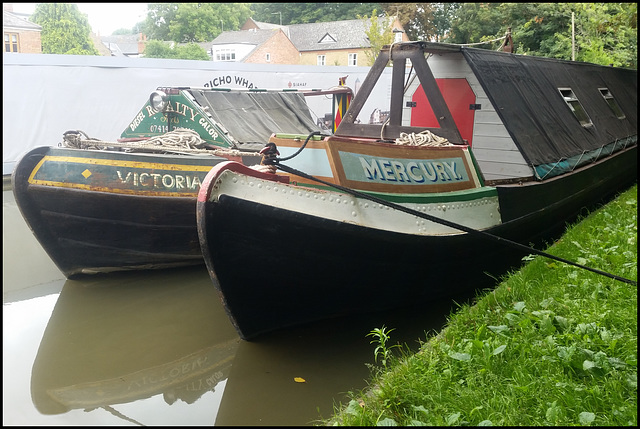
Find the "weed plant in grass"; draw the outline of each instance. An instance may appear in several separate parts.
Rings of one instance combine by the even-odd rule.
[[[570,425],[637,425],[637,286],[535,255],[518,273],[512,273],[496,288],[478,297],[475,305],[465,305],[449,317],[447,324],[439,334],[426,340],[415,355],[403,349],[401,355],[386,356],[385,366],[373,369],[369,388],[359,392],[349,392],[350,404],[334,410],[334,417],[322,423],[329,425],[511,425],[517,426]],[[632,280],[637,280],[637,184],[611,202],[568,229],[565,235],[547,251],[553,255]],[[373,337],[389,337],[391,330],[375,328]]]

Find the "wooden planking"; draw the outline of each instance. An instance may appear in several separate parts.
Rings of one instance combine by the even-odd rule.
[[[472,147],[474,155],[486,180],[499,179],[508,179],[532,176],[532,171],[519,151],[472,70],[468,65],[461,53],[433,55],[428,61],[436,78],[465,78],[476,96],[476,104],[481,104],[481,109],[474,112],[473,139]]]

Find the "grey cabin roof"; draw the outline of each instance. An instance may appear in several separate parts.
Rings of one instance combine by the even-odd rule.
[[[13,28],[25,30],[38,31],[42,30],[41,26],[31,22],[26,19],[22,18],[14,13],[3,10],[3,27],[8,28]]]

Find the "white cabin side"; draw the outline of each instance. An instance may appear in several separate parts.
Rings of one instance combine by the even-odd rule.
[[[503,180],[533,177],[533,169],[528,165],[509,134],[500,118],[476,77],[461,53],[430,54],[427,61],[435,79],[466,79],[475,96],[475,104],[481,107],[475,111],[473,121],[472,144],[473,152],[485,180]],[[414,79],[405,93],[405,101],[403,109],[403,123],[409,125],[411,118],[411,108],[407,107],[406,101],[410,101],[418,86],[417,79]]]

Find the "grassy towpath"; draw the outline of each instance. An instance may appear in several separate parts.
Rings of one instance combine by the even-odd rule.
[[[474,304],[464,305],[449,317],[444,330],[427,336],[415,355],[399,345],[392,345],[393,327],[375,328],[370,334],[378,366],[372,369],[369,387],[359,392],[349,392],[350,402],[336,407],[333,417],[320,423],[324,425],[387,426],[403,425],[540,426],[558,425],[637,426],[637,286],[536,255],[519,271],[508,276],[497,288],[479,296]],[[554,255],[637,282],[637,183],[611,202],[570,227],[562,238],[546,251]]]

